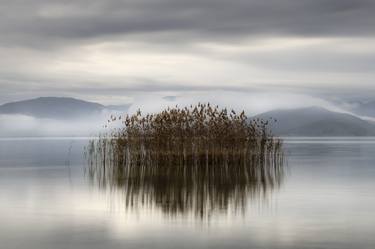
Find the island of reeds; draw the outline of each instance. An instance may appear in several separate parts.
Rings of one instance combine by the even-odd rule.
[[[271,132],[268,128],[268,121],[260,120],[250,120],[243,111],[239,113],[207,104],[197,104],[199,105],[182,108],[169,108],[158,113],[143,115],[140,110],[136,114],[117,117],[112,116],[109,122],[121,122],[121,127],[113,129],[90,142],[87,148],[88,167],[87,172],[90,180],[103,188],[120,189],[124,191],[127,205],[132,206],[140,204],[158,206],[168,214],[182,214],[190,212],[203,217],[215,210],[226,210],[230,205],[235,209],[244,206],[247,197],[267,192],[280,185],[283,174],[283,163],[284,159],[281,140],[272,136]]]

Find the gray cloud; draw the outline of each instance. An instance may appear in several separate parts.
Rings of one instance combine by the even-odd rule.
[[[303,48],[298,49],[294,48],[292,50],[272,51],[250,52],[243,51],[240,53],[230,55],[230,58],[236,61],[241,61],[245,63],[249,63],[255,66],[281,71],[304,72],[335,73],[345,74],[350,73],[371,73],[375,72],[375,51],[370,50],[365,53],[361,52],[339,51],[335,51],[333,47],[328,47],[320,46],[318,47],[309,47],[309,49]]]
[[[2,34],[0,43],[10,45],[33,45],[53,43],[63,45],[75,40],[94,39],[110,36],[135,34],[164,33],[174,39],[180,36],[180,42],[195,40],[217,40],[253,36],[272,36],[277,35],[286,36],[290,35],[303,36],[373,36],[375,23],[373,16],[375,9],[375,1],[367,0],[235,0],[230,1],[218,0],[158,0],[116,1],[80,0],[69,2],[61,1],[39,0],[17,1],[4,1],[0,6],[0,30]]]
[[[355,92],[356,96],[368,95],[373,88],[375,57],[375,17],[375,2],[371,0],[135,0],[79,0],[73,1],[51,0],[13,0],[0,2],[0,103],[32,97],[53,95],[81,97],[90,100],[98,100],[119,95],[131,98],[143,92],[179,92],[220,90],[231,91],[257,91],[262,87],[274,90],[320,94],[334,93],[344,95]],[[309,40],[319,40],[311,45]]]

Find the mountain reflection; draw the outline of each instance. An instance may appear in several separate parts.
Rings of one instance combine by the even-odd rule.
[[[123,192],[125,207],[129,209],[143,207],[151,207],[159,209],[168,216],[189,215],[203,219],[217,213],[245,211],[248,201],[266,200],[269,194],[280,187],[284,177],[283,154],[280,150],[272,153],[253,154],[253,159],[244,164],[231,162],[230,164],[201,164],[168,166],[148,167],[140,165],[124,165],[120,167],[112,165],[110,161],[99,157],[94,153],[89,154],[89,162],[87,172],[91,184],[101,189]]]

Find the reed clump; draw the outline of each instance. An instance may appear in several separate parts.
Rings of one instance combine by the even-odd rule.
[[[97,183],[102,187],[120,187],[126,189],[129,203],[134,203],[136,199],[144,202],[159,203],[163,210],[183,213],[185,209],[194,210],[202,215],[207,207],[227,207],[231,201],[239,203],[243,200],[242,196],[260,189],[264,190],[279,185],[283,170],[282,166],[284,158],[282,150],[282,140],[273,137],[268,128],[268,121],[260,120],[249,120],[244,112],[237,113],[233,110],[221,109],[216,105],[200,104],[183,108],[168,108],[160,113],[143,115],[139,110],[136,114],[123,117],[111,117],[110,123],[120,121],[123,127],[111,130],[108,134],[102,135],[99,139],[90,141],[87,151],[89,167],[87,171],[91,180]]]

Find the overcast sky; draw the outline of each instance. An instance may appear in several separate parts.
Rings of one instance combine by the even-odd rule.
[[[135,96],[152,93],[163,95],[181,95],[197,92],[210,92],[214,90],[250,92],[267,90],[285,92],[331,95],[375,97],[375,1],[371,0],[126,0],[122,1],[108,0],[74,0],[70,1],[44,0],[1,0],[0,8],[0,103],[39,96],[69,96],[113,104],[133,101]]]

